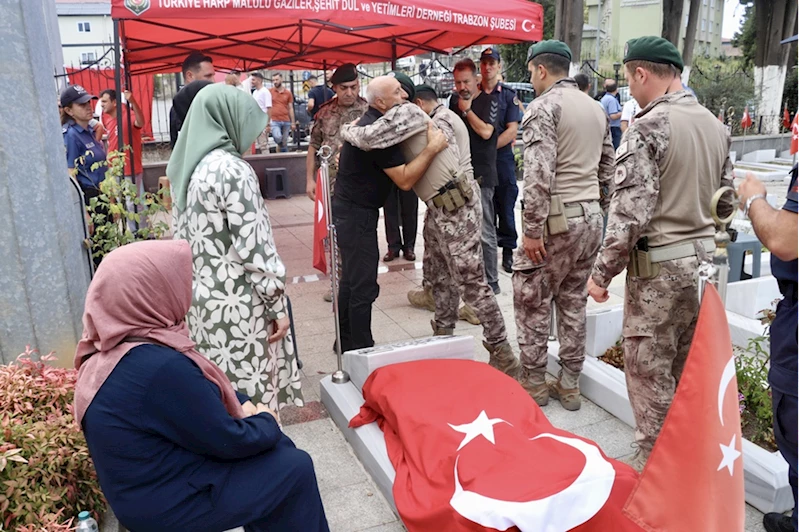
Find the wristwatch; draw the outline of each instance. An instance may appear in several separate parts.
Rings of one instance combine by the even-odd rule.
[[[749,211],[751,206],[755,200],[761,199],[766,200],[766,195],[762,194],[756,194],[747,199],[744,209],[744,216],[748,218],[749,216]]]
[[[465,120],[467,117],[469,112],[472,112],[472,110],[473,109],[469,108],[462,112],[462,116]]]

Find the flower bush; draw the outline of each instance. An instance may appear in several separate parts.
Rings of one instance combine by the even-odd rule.
[[[0,530],[16,530],[20,532],[67,531],[72,529],[72,517],[87,509],[97,518],[105,511],[107,504],[101,491],[84,436],[73,420],[72,406],[77,375],[76,370],[55,368],[46,363],[55,358],[52,353],[36,361],[31,358],[37,352],[28,347],[15,363],[0,367],[0,459]]]

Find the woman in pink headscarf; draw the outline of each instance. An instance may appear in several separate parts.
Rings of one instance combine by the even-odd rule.
[[[264,407],[256,409],[245,395],[236,393],[224,372],[195,350],[184,319],[192,300],[192,255],[186,240],[138,242],[116,249],[105,258],[91,284],[86,298],[83,336],[75,355],[75,366],[79,371],[75,394],[75,416],[85,435],[103,492],[121,523],[131,531],[222,531],[241,526],[248,531],[328,531],[311,458],[282,433],[273,413]]]

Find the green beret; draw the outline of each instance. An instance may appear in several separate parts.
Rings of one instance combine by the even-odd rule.
[[[396,78],[399,82],[405,92],[407,93],[409,102],[414,100],[415,94],[414,84],[411,80],[409,76],[400,71],[395,71],[388,72],[386,75]]]
[[[651,36],[630,39],[625,45],[624,56],[623,63],[634,60],[641,60],[656,63],[675,65],[681,72],[684,67],[683,60],[677,48],[669,41],[661,37]]]
[[[434,88],[426,84],[419,84],[421,85],[416,85],[414,88],[416,95],[417,96],[418,96],[422,93],[430,93],[434,95],[434,96],[438,96]]]
[[[333,74],[330,79],[331,84],[334,85],[354,81],[359,78],[356,66],[351,63],[347,63],[338,67]]]
[[[527,55],[527,62],[528,62],[538,55],[548,53],[563,56],[571,62],[572,56],[570,49],[564,42],[557,40],[544,40],[530,46]]]

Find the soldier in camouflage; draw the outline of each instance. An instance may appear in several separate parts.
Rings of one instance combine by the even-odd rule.
[[[607,286],[614,277],[627,267],[623,329],[623,349],[628,392],[636,423],[635,437],[638,449],[629,462],[637,469],[642,469],[652,449],[670,406],[692,341],[699,309],[696,275],[699,264],[714,248],[714,223],[710,213],[711,198],[721,186],[732,186],[732,167],[729,156],[730,140],[723,125],[687,91],[683,90],[680,78],[683,64],[680,54],[671,43],[659,37],[644,37],[628,41],[625,52],[625,75],[632,95],[642,108],[626,132],[616,153],[614,185],[606,235],[587,286],[590,295],[599,303],[608,300]],[[733,205],[725,196],[719,204],[718,213],[723,217],[732,213]]]
[[[338,155],[342,142],[340,135],[340,129],[342,124],[351,122],[360,118],[368,108],[367,102],[359,96],[359,84],[356,66],[350,63],[339,66],[331,77],[331,81],[336,97],[323,104],[317,114],[311,129],[310,139],[306,161],[306,191],[308,196],[312,201],[316,201],[316,176],[320,165],[317,154],[323,145],[331,146],[332,152],[328,167],[329,173],[330,195],[332,201],[334,193],[334,187],[338,163]],[[337,256],[337,276],[341,279],[341,252]],[[328,292],[324,297],[325,301],[332,302],[332,292]]]
[[[466,178],[472,193],[463,206],[451,211],[427,199],[427,210],[424,223],[426,274],[432,289],[435,306],[435,319],[431,324],[436,335],[453,334],[458,315],[459,296],[473,308],[483,327],[485,339],[484,344],[490,355],[489,364],[510,375],[516,375],[519,364],[508,342],[504,320],[492,290],[488,285],[483,271],[481,235],[482,211],[479,187],[473,177],[468,130],[460,118],[444,106],[439,104],[434,89],[422,84],[416,87],[416,105],[406,103],[395,107],[371,125],[364,127],[344,124],[341,137],[362,150],[381,149],[401,143],[405,149],[416,135],[424,135],[430,120],[446,134],[449,146],[447,150],[452,156],[456,167],[451,173]],[[439,171],[434,162],[427,171]]]
[[[522,366],[519,378],[521,384],[539,405],[547,404],[550,396],[558,399],[566,410],[578,410],[581,404],[578,382],[585,355],[586,283],[601,242],[602,228],[602,212],[607,206],[599,190],[610,185],[613,174],[613,151],[607,117],[592,99],[579,90],[575,81],[567,77],[571,60],[570,49],[561,41],[543,41],[529,48],[528,61],[532,84],[539,95],[529,106],[522,121],[524,147],[524,175],[523,246],[515,251],[513,266],[514,306]],[[547,362],[547,341],[550,331],[552,301],[556,304],[561,371],[557,382],[547,386],[545,378]]]

